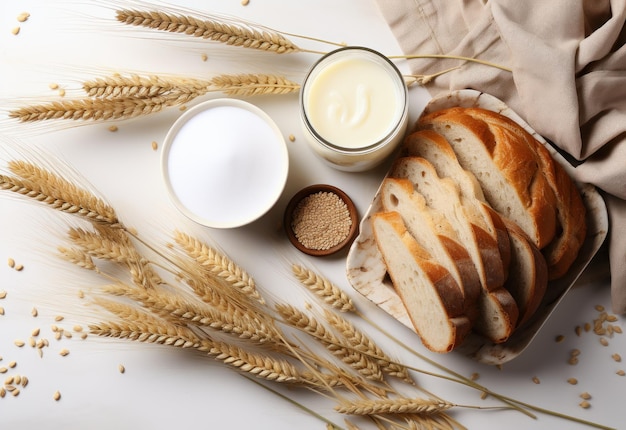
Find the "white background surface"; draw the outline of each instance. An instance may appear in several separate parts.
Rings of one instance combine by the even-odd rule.
[[[269,114],[285,134],[297,137],[289,146],[291,170],[284,196],[267,216],[246,228],[218,231],[199,228],[176,212],[167,199],[159,172],[159,152],[151,149],[151,141],[160,142],[180,112],[176,109],[130,122],[115,122],[120,131],[111,133],[106,123],[68,129],[10,125],[2,118],[3,147],[17,145],[28,154],[50,153],[66,161],[106,197],[127,225],[134,226],[146,237],[158,238],[175,228],[215,241],[262,285],[285,298],[297,301],[300,297],[289,277],[288,262],[301,262],[318,269],[353,297],[361,311],[419,350],[464,375],[480,374],[479,382],[496,391],[536,405],[618,428],[625,428],[620,412],[626,393],[626,377],[616,376],[616,370],[626,368],[626,363],[615,363],[610,354],[619,353],[626,359],[626,338],[616,334],[605,348],[592,332],[576,337],[574,328],[596,318],[595,304],[611,308],[607,281],[589,282],[571,291],[528,349],[520,357],[498,369],[476,363],[455,353],[439,357],[424,351],[415,335],[353,292],[344,279],[345,256],[327,259],[306,258],[291,248],[280,230],[282,211],[291,195],[306,185],[321,182],[339,186],[354,199],[361,214],[365,212],[384,173],[384,168],[361,174],[339,173],[319,163],[305,145],[298,124],[297,95],[249,98]],[[322,429],[323,423],[209,359],[178,349],[95,338],[53,340],[52,323],[68,329],[94,320],[91,310],[77,303],[77,291],[93,285],[95,280],[57,260],[54,252],[66,230],[65,219],[53,212],[0,194],[0,290],[8,293],[0,303],[5,315],[0,316],[0,368],[15,360],[18,366],[7,374],[27,375],[30,382],[18,397],[0,398],[0,428],[92,429],[179,428],[225,428]],[[29,100],[57,96],[47,85],[56,81],[71,95],[83,79],[116,71],[127,72],[175,73],[206,78],[227,71],[281,73],[298,80],[317,56],[309,54],[278,56],[181,38],[136,31],[115,23],[113,8],[107,2],[21,1],[0,4],[0,110],[4,118],[7,109]],[[188,1],[176,3],[209,12],[233,14],[287,32],[367,46],[392,56],[400,51],[373,1],[300,1],[252,0],[245,8],[238,0]],[[542,414],[535,421],[516,412],[460,410],[452,415],[470,429],[573,429],[586,427]],[[480,405],[498,404],[480,400],[477,392],[417,374],[419,383],[452,402]],[[293,390],[284,392],[342,425],[342,418],[332,413],[332,404],[308,392]],[[17,348],[14,339],[27,340],[35,327],[52,343],[41,359],[31,347]],[[371,336],[404,362],[425,369],[429,368],[374,331]],[[411,119],[417,117],[427,98],[421,89],[411,91]],[[578,366],[567,365],[571,349],[582,350]],[[581,392],[591,393],[591,409],[579,408]],[[4,263],[10,256],[25,268],[19,273]],[[16,17],[25,10],[32,15],[26,23],[18,23]],[[58,389],[63,396],[60,402],[51,398]],[[22,29],[17,37],[10,33],[18,24]],[[67,357],[57,354],[63,347],[71,351]],[[33,306],[40,310],[37,318],[30,316]],[[566,383],[571,376],[580,382],[575,386]],[[65,321],[54,323],[54,316],[65,315]],[[565,335],[564,342],[555,342],[556,335]],[[123,375],[118,370],[118,363],[127,367]],[[200,59],[204,52],[210,57],[206,63]],[[616,324],[626,329],[622,318]]]

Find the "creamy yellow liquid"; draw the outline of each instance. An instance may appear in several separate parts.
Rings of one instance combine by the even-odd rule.
[[[308,84],[308,90],[304,102],[309,122],[322,138],[333,145],[345,148],[361,148],[369,146],[385,138],[397,125],[402,114],[403,104],[397,82],[398,77],[393,75],[379,63],[363,58],[347,56],[332,63],[317,73]]]

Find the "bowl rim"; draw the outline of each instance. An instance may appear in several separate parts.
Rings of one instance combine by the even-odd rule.
[[[164,139],[161,150],[160,166],[162,178],[171,202],[181,213],[193,221],[201,225],[213,228],[226,229],[240,227],[252,223],[267,213],[276,203],[282,194],[286,185],[289,171],[289,156],[287,146],[282,132],[270,116],[260,108],[244,100],[228,98],[218,98],[202,102],[186,110],[170,127]],[[280,169],[275,169],[276,173],[281,175],[278,186],[271,196],[252,216],[236,221],[214,221],[199,215],[188,209],[180,200],[174,191],[170,180],[168,163],[170,150],[177,134],[186,123],[198,114],[210,109],[224,106],[236,107],[247,111],[258,117],[271,128],[277,143],[278,151],[282,160]]]

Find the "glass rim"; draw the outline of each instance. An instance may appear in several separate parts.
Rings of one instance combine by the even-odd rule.
[[[302,83],[300,92],[299,101],[301,118],[306,129],[314,137],[317,142],[330,149],[339,153],[348,154],[365,154],[375,150],[389,141],[397,134],[401,125],[408,115],[408,89],[402,74],[394,63],[388,58],[381,53],[373,49],[360,46],[345,46],[329,52],[324,55],[314,63],[307,73]],[[403,103],[402,111],[390,132],[380,139],[373,143],[367,146],[355,148],[349,148],[336,145],[330,142],[318,133],[309,120],[305,103],[305,91],[311,75],[325,62],[332,57],[347,51],[358,51],[366,53],[381,60],[391,73],[390,75],[397,78],[398,87]]]

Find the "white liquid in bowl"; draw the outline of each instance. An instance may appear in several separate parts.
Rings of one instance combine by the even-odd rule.
[[[174,203],[189,217],[204,225],[221,228],[237,227],[253,221],[268,211],[278,199],[285,185],[288,167],[288,155],[282,135],[273,122],[257,108],[247,103],[236,100],[225,99],[211,101],[191,109],[177,121],[168,135],[163,155],[164,175]]]

